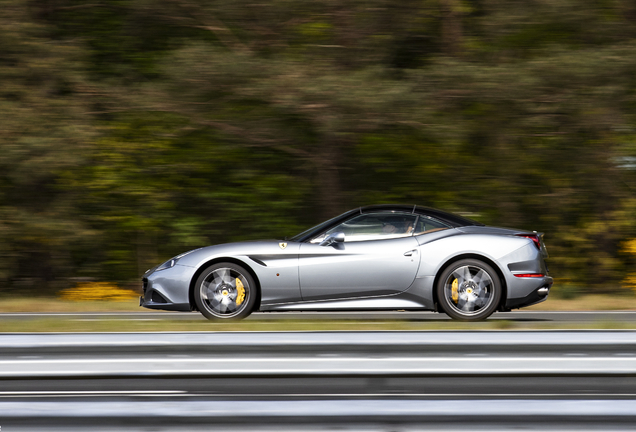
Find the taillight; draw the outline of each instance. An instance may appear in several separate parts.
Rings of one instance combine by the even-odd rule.
[[[522,277],[526,278],[531,277],[529,278],[536,277],[542,277],[546,276],[542,273],[527,273],[525,274],[514,274],[515,277]]]
[[[538,234],[517,234],[517,236],[527,238],[533,241],[538,250],[541,250],[541,246],[540,239]]]

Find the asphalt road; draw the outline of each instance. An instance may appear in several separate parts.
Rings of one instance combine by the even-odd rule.
[[[444,314],[429,312],[412,312],[389,311],[385,312],[260,312],[252,314],[247,320],[275,320],[279,319],[294,320],[398,320],[423,321],[450,321],[449,317]],[[513,311],[502,313],[495,313],[488,320],[499,320],[558,323],[575,322],[636,322],[636,311],[569,311],[565,312],[557,311]],[[4,320],[37,319],[51,317],[60,317],[81,320],[118,319],[131,320],[179,320],[206,321],[200,313],[194,312],[189,313],[158,311],[141,312],[112,312],[104,313],[98,312],[76,313],[0,313],[0,321]]]

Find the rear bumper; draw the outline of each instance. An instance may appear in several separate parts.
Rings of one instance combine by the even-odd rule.
[[[550,288],[553,284],[553,278],[548,276],[540,278],[519,278],[522,279],[530,279],[524,281],[524,286],[530,284],[535,285],[528,294],[522,297],[512,298],[508,298],[505,304],[505,310],[516,309],[533,305],[545,301],[548,297]]]

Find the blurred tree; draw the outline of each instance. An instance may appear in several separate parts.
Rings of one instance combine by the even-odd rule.
[[[83,213],[92,215],[93,227],[103,234],[101,241],[103,268],[113,277],[122,280],[143,272],[164,259],[188,249],[226,241],[258,238],[264,236],[275,237],[293,233],[300,228],[295,223],[293,210],[299,205],[304,189],[303,181],[292,183],[287,172],[274,172],[271,154],[261,152],[260,161],[246,149],[238,148],[218,137],[216,132],[197,128],[184,118],[173,114],[150,112],[133,112],[112,121],[104,131],[105,137],[97,141],[93,154],[93,165],[86,169],[79,181],[89,189],[80,202]]]
[[[630,1],[564,0],[422,0],[318,1],[306,3],[278,0],[262,3],[239,0],[99,0],[3,0],[0,15],[0,165],[0,252],[4,257],[0,270],[8,285],[28,277],[43,281],[63,281],[72,275],[117,280],[135,279],[145,268],[187,248],[228,241],[289,235],[353,206],[382,202],[414,202],[468,214],[487,223],[544,231],[551,254],[551,269],[556,276],[596,289],[614,290],[624,279],[634,257],[621,251],[625,240],[636,237],[636,184],[634,127],[636,110],[636,8]]]
[[[83,152],[92,136],[89,120],[86,116],[86,101],[81,90],[84,85],[81,72],[81,51],[75,44],[47,39],[45,27],[33,23],[23,1],[3,0],[0,7],[0,149],[0,250],[3,258],[0,262],[0,276],[5,282],[2,286],[31,286],[40,291],[59,277],[73,275],[73,249],[86,241],[93,233],[91,229],[77,220],[73,191],[63,190],[60,179],[84,163]]]

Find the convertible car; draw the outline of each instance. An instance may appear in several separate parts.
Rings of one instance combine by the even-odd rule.
[[[139,305],[147,308],[180,311],[199,311],[210,320],[242,319],[255,311],[427,310],[445,313],[454,319],[468,321],[484,320],[496,311],[509,311],[546,300],[553,282],[544,260],[548,255],[540,232],[490,227],[460,216],[434,209],[410,205],[377,205],[354,209],[288,239],[243,242],[210,246],[183,253],[148,271],[143,276],[143,293]]]

